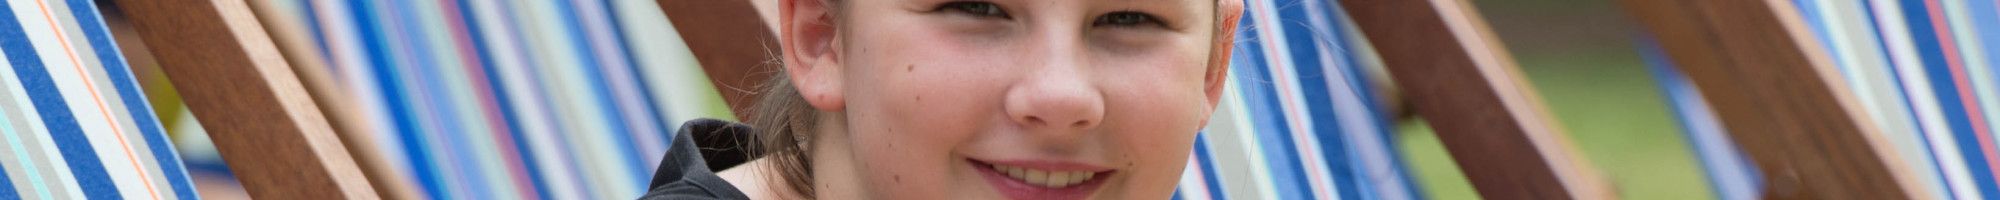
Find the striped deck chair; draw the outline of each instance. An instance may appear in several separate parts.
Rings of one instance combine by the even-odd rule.
[[[0,199],[199,199],[177,154],[113,40],[93,1],[9,0],[0,3],[0,51],[5,53],[0,62],[10,67],[0,67],[0,107],[0,158]]]
[[[1227,82],[1229,90],[1210,125],[1198,140],[1178,197],[1182,199],[1423,199],[1403,164],[1394,141],[1394,121],[1375,93],[1380,82],[1371,81],[1369,69],[1379,70],[1380,65],[1339,7],[1326,1],[1301,0],[1249,1],[1232,63],[1232,76]]]
[[[1789,41],[1799,45],[1754,47],[1728,46],[1727,51],[1768,51],[1783,52],[1756,56],[1767,58],[1800,58],[1810,64],[1791,65],[1766,63],[1759,67],[1782,69],[1797,66],[1820,74],[1809,76],[1786,76],[1794,82],[1821,82],[1834,91],[1833,96],[1773,96],[1770,101],[1809,105],[1797,108],[1819,108],[1817,116],[1853,116],[1848,123],[1825,121],[1829,127],[1855,127],[1853,133],[1837,128],[1804,132],[1820,138],[1809,140],[1768,140],[1784,131],[1739,127],[1756,121],[1727,117],[1732,112],[1765,112],[1740,110],[1730,106],[1708,107],[1708,101],[1739,101],[1703,97],[1718,84],[1695,88],[1704,73],[1718,73],[1717,63],[1687,64],[1688,58],[1708,55],[1675,54],[1671,51],[1698,47],[1667,45],[1650,52],[1655,71],[1679,114],[1722,199],[1847,197],[1852,198],[1989,199],[2000,193],[1994,181],[1996,154],[1990,125],[2000,121],[1989,114],[2000,110],[2000,82],[1996,82],[1996,56],[2000,56],[2000,9],[1994,1],[1966,0],[1868,0],[1864,1],[1794,0],[1752,6],[1746,14],[1767,13],[1780,18],[1745,20],[1782,24],[1784,29],[1707,30],[1663,25],[1667,14],[1642,12],[1641,17],[1654,17],[1651,27],[1656,35],[1676,31],[1706,31],[1722,33],[1710,39],[1725,42],[1764,33],[1766,41]],[[1801,161],[1797,159],[1769,156],[1778,152],[1799,158],[1819,154],[1848,161],[1800,163],[1839,170],[1831,172],[1772,163]],[[1779,148],[1773,145],[1809,145],[1842,148],[1824,152]],[[1810,105],[1812,101],[1851,100],[1852,106]],[[1778,187],[1795,188],[1779,194],[1769,190]],[[1738,82],[1759,88],[1771,83]],[[1701,2],[1710,5],[1748,3],[1744,2]],[[1687,42],[1686,38],[1661,38],[1665,40]],[[1764,116],[1786,118],[1785,114]],[[1825,177],[1836,180],[1809,180]],[[1793,116],[1789,120],[1810,119]],[[1742,96],[1725,92],[1724,96]]]
[[[707,83],[683,81],[696,79],[691,57],[672,34],[673,28],[651,1],[314,1],[266,1],[259,13],[292,13],[288,16],[261,15],[262,20],[299,19],[297,29],[309,42],[308,53],[287,56],[322,56],[326,67],[366,121],[350,148],[381,155],[382,178],[420,188],[410,192],[431,199],[610,199],[635,197],[643,192],[677,124],[670,123],[700,117],[700,93],[684,90],[691,85],[705,89]]]
[[[685,119],[682,100],[655,97],[689,81],[683,68],[634,67],[687,64],[691,59],[670,57],[693,54],[726,102],[740,106],[751,97],[738,90],[763,77],[749,71],[767,57],[769,27],[746,21],[756,14],[747,1],[660,0],[651,5],[633,1],[328,1],[117,0],[140,35],[164,67],[252,197],[277,199],[368,197],[474,199],[544,198],[567,199],[623,198],[639,195],[647,170],[666,142],[662,121]],[[1348,198],[1421,199],[1396,160],[1383,111],[1360,67],[1381,63],[1418,113],[1428,120],[1460,164],[1481,166],[1464,170],[1473,184],[1487,198],[1554,199],[1603,199],[1611,196],[1582,162],[1570,156],[1560,131],[1543,116],[1532,90],[1524,87],[1511,61],[1466,2],[1383,0],[1263,0],[1246,2],[1252,6],[1231,83],[1230,103],[1203,137],[1186,183],[1177,198],[1318,199]],[[654,34],[676,32],[683,41],[659,40]]]
[[[1381,73],[1395,76],[1397,85],[1426,91],[1407,93],[1418,114],[1430,119],[1460,164],[1467,166],[1468,177],[1486,198],[1557,199],[1593,199],[1610,198],[1588,169],[1565,153],[1566,144],[1531,105],[1522,110],[1480,111],[1451,109],[1446,107],[1506,107],[1504,101],[1534,101],[1533,94],[1525,93],[1505,54],[1492,39],[1468,38],[1448,32],[1476,35],[1489,34],[1465,2],[1387,1],[1273,0],[1247,1],[1228,86],[1229,90],[1211,123],[1199,139],[1176,198],[1183,199],[1424,199],[1395,146],[1395,121],[1379,92],[1387,82]],[[1507,113],[1505,117],[1485,116],[1473,117],[1469,113]],[[1481,121],[1514,123],[1469,125]],[[1466,59],[1462,65],[1445,60]],[[1534,178],[1511,180],[1507,176]],[[1512,159],[1483,159],[1502,156]]]

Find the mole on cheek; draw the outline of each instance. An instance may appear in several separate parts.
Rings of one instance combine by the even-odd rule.
[[[909,72],[914,70],[914,65],[908,65],[906,68],[906,72]]]

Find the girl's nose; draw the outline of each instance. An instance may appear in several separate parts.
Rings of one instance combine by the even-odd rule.
[[[1102,121],[1104,110],[1103,99],[1101,94],[1094,85],[1089,83],[1086,76],[1081,74],[1075,69],[1049,66],[1041,73],[1024,79],[1008,92],[1005,102],[1006,111],[1014,122],[1032,130],[1044,130],[1064,132],[1091,129]]]

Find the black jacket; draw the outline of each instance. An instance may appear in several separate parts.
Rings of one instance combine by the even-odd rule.
[[[745,124],[709,119],[690,120],[682,126],[672,141],[670,148],[656,171],[646,194],[639,198],[644,200],[721,199],[749,199],[746,195],[729,183],[715,174],[715,169],[724,169],[745,163],[754,156],[747,153],[749,148],[754,148],[753,130]]]

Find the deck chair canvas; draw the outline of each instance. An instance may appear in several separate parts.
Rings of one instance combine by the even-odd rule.
[[[126,63],[92,1],[12,0],[0,3],[0,40],[0,51],[6,54],[0,62],[8,65],[0,70],[0,107],[0,160],[0,199],[78,199],[82,198],[193,199],[197,196],[183,166]]]
[[[1852,1],[1797,0],[1793,1],[1734,2],[1704,1],[1671,6],[1639,1],[1627,2],[1661,42],[1651,54],[1655,70],[1688,130],[1723,199],[1775,198],[1982,199],[1994,195],[1992,160],[1991,119],[1996,100],[1992,57],[2000,24],[1994,2],[1951,0],[1886,0]],[[1684,23],[1681,19],[1750,16],[1749,20]],[[1749,102],[1793,104],[1792,109],[1740,107]],[[1714,10],[1722,6],[1741,6],[1745,9],[1702,16],[1688,11]],[[1725,77],[1758,77],[1739,74],[1759,74],[1788,77],[1793,84],[1761,82],[1778,79]],[[1771,92],[1778,87],[1811,93],[1775,92],[1784,96],[1749,95],[1742,90]],[[1775,24],[1753,29],[1717,29],[1749,24]],[[1734,46],[1728,44],[1754,38],[1759,45]],[[1727,50],[1708,54],[1691,52],[1705,47]],[[1746,114],[1781,122],[1745,119]],[[1834,147],[1816,150],[1787,147]],[[1697,38],[1687,33],[1712,33]],[[1758,127],[1778,122],[1788,125]],[[1736,62],[1715,62],[1718,57]],[[1765,98],[1747,101],[1743,97]],[[1787,126],[1794,129],[1770,129]]]
[[[1394,142],[1393,118],[1376,93],[1383,81],[1369,76],[1380,64],[1360,37],[1352,31],[1352,24],[1337,6],[1324,1],[1276,1],[1272,2],[1249,2],[1232,68],[1231,91],[1197,143],[1196,153],[1183,180],[1180,199],[1423,199],[1403,162]]]

